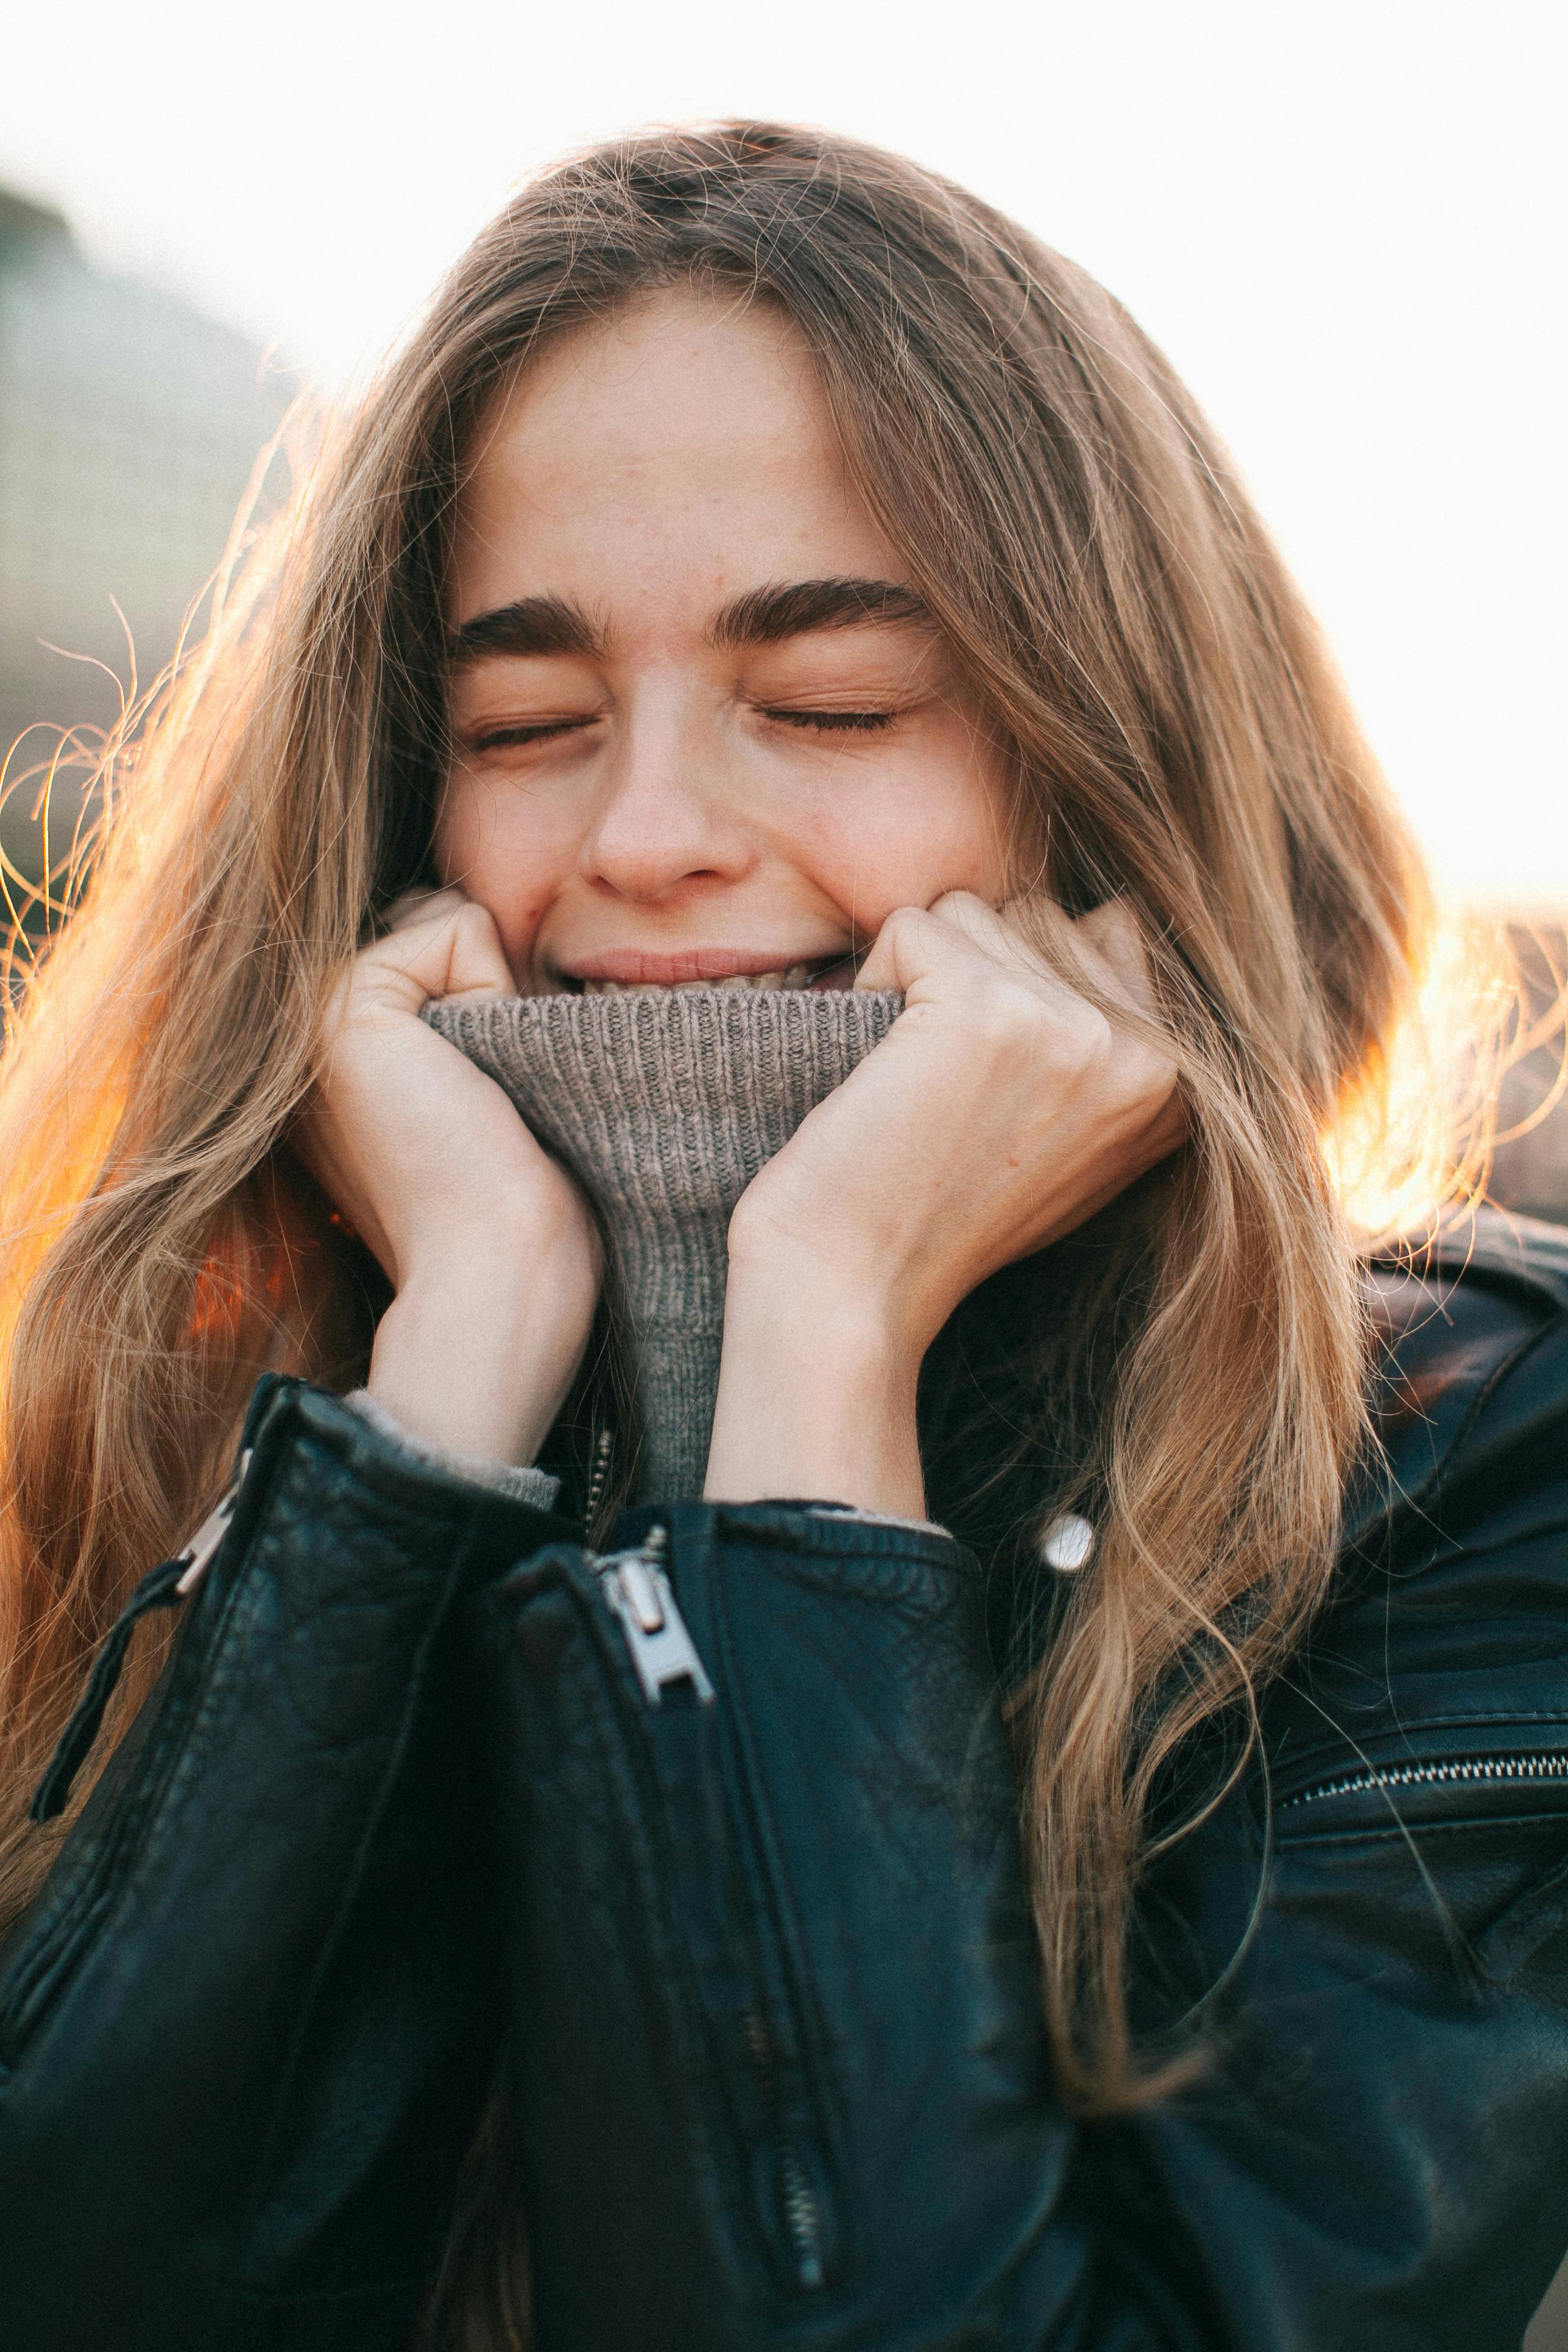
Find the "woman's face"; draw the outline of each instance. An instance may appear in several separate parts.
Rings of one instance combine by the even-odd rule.
[[[809,360],[795,328],[768,308],[680,294],[651,299],[558,344],[488,416],[459,513],[447,614],[458,646],[452,684],[454,752],[437,828],[439,871],[490,911],[523,992],[757,979],[842,986],[889,912],[962,887],[996,903],[1005,896],[1009,801],[1004,764],[889,548],[847,478]]]

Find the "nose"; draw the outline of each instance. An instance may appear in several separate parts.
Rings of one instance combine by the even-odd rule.
[[[732,882],[747,873],[756,850],[720,770],[719,748],[692,714],[644,709],[632,718],[607,760],[582,849],[582,873],[590,883],[616,896],[637,901],[658,901],[691,884]]]

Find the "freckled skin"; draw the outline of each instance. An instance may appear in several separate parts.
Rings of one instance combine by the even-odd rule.
[[[621,950],[653,959],[720,949],[759,971],[829,959],[868,943],[892,908],[964,888],[995,905],[1006,895],[1007,788],[1002,766],[933,632],[913,621],[817,630],[770,646],[715,647],[709,632],[720,608],[748,591],[800,581],[851,577],[902,583],[902,569],[848,481],[808,358],[793,327],[769,310],[666,294],[564,340],[486,418],[461,506],[448,600],[453,626],[523,598],[561,598],[590,616],[603,642],[597,654],[490,655],[458,675],[452,699],[457,749],[439,815],[439,869],[491,914],[521,988],[558,989],[581,961]]]

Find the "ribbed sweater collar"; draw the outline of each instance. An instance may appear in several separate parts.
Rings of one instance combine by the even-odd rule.
[[[598,1206],[614,1253],[637,1351],[637,1396],[645,1433],[639,1490],[643,1500],[675,1501],[701,1492],[719,1374],[726,1276],[728,1221],[742,1192],[815,1108],[888,1033],[903,1000],[882,992],[730,990],[647,991],[600,998],[562,995],[426,1005],[424,1018],[504,1088],[536,1137],[571,1169]]]

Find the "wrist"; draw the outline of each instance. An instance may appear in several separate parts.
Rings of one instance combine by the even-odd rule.
[[[411,1269],[378,1326],[366,1387],[414,1438],[453,1453],[516,1465],[531,1464],[560,1410],[584,1355],[596,1299],[597,1269],[547,1259],[531,1264],[492,1247],[485,1255],[455,1252],[428,1255]]]
[[[885,1301],[830,1286],[766,1275],[732,1261],[726,1306],[722,1360],[705,1491],[710,1499],[738,1501],[789,1496],[829,1499],[897,1516],[920,1517],[925,1511],[914,1408],[921,1352]]]
[[[767,1316],[796,1317],[814,1327],[836,1331],[860,1355],[874,1354],[894,1364],[919,1363],[952,1309],[931,1296],[921,1268],[901,1263],[894,1248],[873,1253],[814,1245],[746,1213],[752,1200],[748,1193],[731,1220],[728,1239],[728,1297],[746,1302],[759,1323]]]

